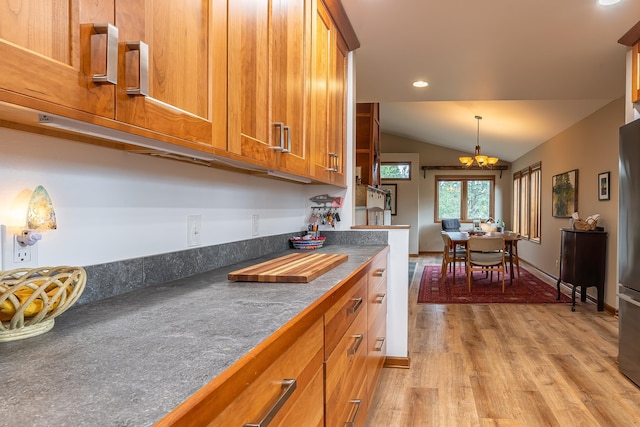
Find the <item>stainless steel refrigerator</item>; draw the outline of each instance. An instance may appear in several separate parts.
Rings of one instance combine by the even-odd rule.
[[[618,286],[619,308],[619,369],[636,384],[640,386],[640,118],[625,125],[620,128],[619,139],[619,227],[618,250],[618,264],[619,282]]]

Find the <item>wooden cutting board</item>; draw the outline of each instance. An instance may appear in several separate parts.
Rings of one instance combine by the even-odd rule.
[[[238,270],[232,272],[228,274],[228,279],[234,281],[275,282],[306,283],[327,272],[348,259],[348,255],[344,254],[293,253],[288,255]]]

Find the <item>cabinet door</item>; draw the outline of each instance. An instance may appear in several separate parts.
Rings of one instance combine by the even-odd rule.
[[[119,30],[119,62],[116,109],[116,120],[210,147],[212,138],[211,105],[213,71],[212,73],[211,2],[206,0],[116,0],[116,24]],[[148,46],[148,68],[145,72],[144,59],[145,49],[141,42]]]
[[[308,59],[310,1],[256,0],[229,1],[228,52],[239,53],[229,55],[228,85],[229,97],[229,151],[255,161],[259,164],[294,173],[307,175],[308,165],[306,157],[306,135],[307,93],[306,84],[311,70]]]
[[[331,49],[333,25],[330,17],[322,2],[318,0],[314,23],[313,45],[312,90],[311,157],[311,175],[324,182],[331,182],[331,161],[329,147],[329,81],[331,74]]]
[[[345,165],[344,154],[346,135],[345,121],[346,115],[346,61],[347,49],[324,5],[319,1],[317,6],[313,39],[312,94],[311,163],[311,175],[321,181],[343,186],[345,185],[344,165]]]
[[[41,110],[50,110],[52,104],[110,117],[114,117],[114,84],[107,82],[94,82],[93,74],[106,74],[107,34],[101,35],[92,24],[114,23],[113,1],[51,0],[47,1],[35,0],[0,0],[0,13],[0,98],[5,101]],[[115,64],[118,60],[112,56],[110,63]],[[118,42],[112,37],[112,42]]]
[[[275,152],[271,146],[270,141],[274,132],[270,122],[270,96],[269,92],[270,54],[269,26],[270,18],[270,0],[236,0],[228,2],[228,48],[229,52],[228,63],[228,151],[254,160],[263,165],[273,165],[275,158]]]
[[[283,123],[288,129],[283,135],[286,152],[278,152],[278,169],[289,173],[308,176],[309,172],[308,151],[309,92],[310,62],[311,1],[273,0],[272,5],[272,72],[272,123]],[[273,145],[279,145],[280,132],[275,131]]]
[[[347,86],[346,82],[347,74],[347,57],[348,51],[346,45],[341,36],[338,35],[337,31],[334,31],[333,54],[333,63],[334,71],[330,88],[331,112],[329,124],[330,134],[329,143],[330,153],[333,157],[333,165],[332,182],[336,185],[345,186],[345,159],[346,137],[346,92]]]

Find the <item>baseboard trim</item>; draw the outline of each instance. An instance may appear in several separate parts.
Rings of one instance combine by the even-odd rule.
[[[410,367],[410,358],[408,357],[386,357],[385,360],[384,364],[384,368],[392,368],[409,369]]]

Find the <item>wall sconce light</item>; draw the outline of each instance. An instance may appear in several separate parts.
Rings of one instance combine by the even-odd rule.
[[[43,186],[38,185],[33,192],[30,199],[27,210],[27,228],[22,230],[20,234],[16,236],[16,241],[23,246],[32,246],[42,239],[42,235],[39,231],[57,229],[55,211],[49,195]]]

